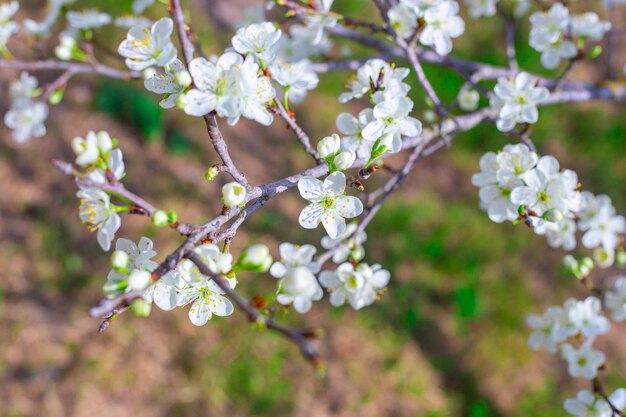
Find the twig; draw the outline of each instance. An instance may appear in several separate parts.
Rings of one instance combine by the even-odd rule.
[[[281,100],[274,100],[275,107],[278,115],[286,121],[288,126],[293,130],[301,144],[302,144],[305,150],[315,161],[318,165],[323,162],[320,158],[318,153],[311,144],[310,138],[299,125],[295,119],[295,117],[288,113],[280,101]]]

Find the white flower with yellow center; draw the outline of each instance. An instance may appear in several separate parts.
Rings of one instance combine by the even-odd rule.
[[[270,22],[264,22],[262,23],[254,24],[238,29],[232,40],[233,49],[237,52],[243,55],[251,55],[255,57],[262,66],[267,66],[273,63],[276,58],[276,54],[278,45],[277,43],[283,33]]]
[[[202,326],[215,315],[220,316],[227,316],[232,314],[234,307],[230,300],[224,296],[224,291],[209,277],[203,275],[192,261],[184,260],[176,267],[184,282],[182,288],[178,290],[177,301],[178,306],[184,306],[191,304],[189,315],[190,321],[197,326]],[[196,248],[195,252],[214,274],[227,274],[232,268],[232,254],[222,253],[216,245],[206,244]],[[237,282],[235,278],[224,277],[231,289],[235,288]]]
[[[164,72],[158,72],[148,78],[144,81],[144,85],[147,90],[159,94],[164,95],[164,97],[160,102],[160,106],[165,109],[173,108],[179,95],[184,92],[191,82],[190,76],[187,72],[183,64],[179,59],[175,59],[173,62],[164,67]]]
[[[363,210],[362,202],[356,197],[345,195],[346,177],[342,172],[333,172],[323,182],[313,177],[303,177],[298,182],[298,188],[302,197],[309,200],[309,204],[303,209],[299,217],[299,222],[302,227],[309,229],[317,228],[321,221],[329,237],[336,238],[344,232],[346,228],[345,218],[352,218],[361,214]]]
[[[46,135],[46,128],[44,123],[48,116],[48,107],[45,103],[29,101],[23,101],[16,107],[14,107],[5,114],[4,121],[7,127],[11,129],[15,140],[20,143],[24,143],[32,137],[40,137]]]
[[[126,64],[129,69],[136,71],[142,71],[153,66],[163,67],[173,62],[177,55],[177,51],[170,39],[173,29],[173,21],[168,18],[162,18],[149,28],[142,25],[135,26],[129,30],[127,37],[120,45],[117,52],[126,59]]]
[[[356,268],[350,263],[344,263],[339,266],[336,271],[323,271],[320,275],[320,281],[322,285],[330,291],[330,301],[333,306],[342,306],[347,300],[354,309],[357,310],[372,304],[376,299],[379,293],[388,283],[390,276],[389,272],[381,268],[379,264],[371,267],[366,264],[360,264]]]
[[[88,224],[90,231],[97,231],[97,240],[103,250],[108,251],[115,234],[121,225],[121,219],[114,206],[112,205],[108,194],[98,189],[89,188],[78,191],[77,196],[80,200],[79,213],[82,222]]]

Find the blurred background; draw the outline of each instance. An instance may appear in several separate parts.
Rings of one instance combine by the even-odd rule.
[[[459,136],[450,147],[421,162],[368,228],[367,262],[380,263],[393,273],[387,293],[373,306],[357,313],[348,308],[334,308],[324,299],[306,317],[292,313],[283,320],[292,325],[322,327],[326,334],[317,342],[329,368],[327,378],[319,378],[290,342],[272,333],[253,331],[242,314],[215,319],[200,329],[190,324],[186,311],[163,312],[155,308],[147,320],[124,313],[103,335],[96,332],[101,321],[90,318],[86,311],[99,299],[110,261],[78,218],[75,184],[49,164],[52,157],[72,161],[71,138],[104,128],[120,140],[126,163],[125,185],[161,208],[177,210],[182,221],[200,223],[220,213],[219,190],[226,176],[211,184],[202,179],[205,169],[218,161],[208,141],[203,121],[174,110],[165,112],[138,81],[132,84],[88,77],[74,78],[61,105],[51,107],[47,136],[18,146],[3,125],[0,133],[0,416],[92,417],[143,416],[470,416],[562,416],[562,401],[584,385],[569,378],[562,360],[528,348],[525,316],[572,297],[587,295],[560,267],[563,251],[550,249],[543,238],[520,226],[493,224],[479,208],[477,190],[469,183],[481,155],[515,141],[486,124]],[[584,189],[611,196],[619,212],[626,213],[625,122],[623,105],[597,103],[543,108],[532,134],[540,153],[556,155],[563,166],[577,171]],[[308,167],[310,160],[280,119],[267,129],[243,119],[233,128],[221,124],[235,161],[256,185],[271,181]],[[294,190],[281,195],[251,217],[233,242],[235,252],[250,241],[267,243],[276,257],[280,241],[319,244],[323,231],[305,232],[296,221],[303,202]],[[294,107],[299,122],[315,140],[336,131],[335,116],[343,110],[355,114],[367,104],[354,102],[341,106],[336,99],[350,73],[340,72],[322,76],[320,86],[303,104]],[[190,0],[191,24],[205,55],[222,53],[233,34],[228,25],[240,17],[246,0]],[[453,55],[504,65],[502,22],[496,18],[467,20],[466,35],[455,42]],[[137,241],[142,235],[152,238],[161,257],[179,245],[182,239],[169,230],[156,229],[143,217],[126,216],[118,236]],[[605,379],[611,390],[623,385],[626,368],[626,333],[622,326],[598,341],[610,360]],[[444,102],[453,102],[463,80],[442,68],[426,67],[427,73]],[[272,293],[276,281],[268,275],[240,275],[240,291],[246,296]],[[528,23],[525,17],[518,35],[518,55],[522,68],[542,74],[537,54],[527,46]],[[368,0],[335,0],[336,10],[349,15],[379,21]],[[602,58],[577,66],[571,77],[596,82],[607,75],[606,60]],[[15,41],[9,46],[16,56],[32,61],[49,49],[55,38],[34,46]],[[105,2],[77,1],[78,7],[96,7],[111,13],[130,11],[130,0]],[[125,32],[109,27],[96,32],[95,41],[114,51]],[[20,20],[27,15],[41,19],[45,13],[44,0],[21,1]],[[1,112],[8,110],[7,87],[19,72],[0,69]],[[421,119],[425,107],[423,91],[413,84],[411,95],[416,104],[414,115]],[[334,49],[360,58],[368,54],[360,46],[346,43]],[[595,1],[579,2],[573,7],[606,13]],[[147,14],[156,19],[167,14],[164,4],[157,3]],[[35,73],[41,84],[52,81],[58,73]],[[624,63],[623,54],[613,56],[620,75]],[[119,66],[113,57],[101,53],[102,61]],[[372,186],[385,180],[385,172],[371,179]],[[398,168],[403,160],[395,157],[388,165]]]

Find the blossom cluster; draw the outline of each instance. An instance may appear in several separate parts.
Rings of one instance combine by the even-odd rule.
[[[46,135],[46,128],[44,123],[48,116],[48,105],[36,99],[42,93],[38,86],[38,80],[27,73],[23,72],[19,80],[13,82],[10,87],[11,107],[9,111],[5,114],[4,121],[7,127],[11,129],[15,140],[20,143],[24,143],[32,137],[40,137]]]
[[[620,248],[622,236],[626,231],[626,218],[617,214],[610,198],[605,195],[596,195],[587,191],[580,191],[576,173],[570,170],[561,170],[558,161],[552,156],[540,157],[523,144],[505,146],[500,153],[487,152],[480,160],[481,172],[472,176],[472,184],[479,188],[481,206],[488,214],[490,219],[495,222],[514,221],[524,220],[537,234],[545,235],[550,246],[570,251],[577,247],[576,231],[582,232],[581,244],[586,248],[593,250],[594,259],[599,267],[607,267],[613,264],[616,253]]]
[[[557,68],[562,60],[568,60],[573,58],[578,54],[579,44],[588,40],[597,41],[601,40],[611,27],[609,22],[600,20],[596,13],[590,12],[578,15],[570,15],[568,8],[561,3],[556,2],[546,12],[535,12],[530,16],[531,28],[529,38],[529,45],[541,54],[541,62],[544,67],[550,69]]]

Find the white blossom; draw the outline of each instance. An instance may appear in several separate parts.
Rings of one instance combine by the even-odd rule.
[[[371,108],[366,108],[359,112],[358,118],[348,113],[343,113],[339,114],[336,120],[336,124],[339,132],[345,135],[341,140],[341,149],[355,152],[358,158],[366,161],[370,159],[373,144],[375,140],[368,140],[363,137],[362,132],[365,127],[370,123],[375,121],[375,117]]]
[[[176,103],[177,97],[185,91],[189,84],[185,83],[180,83],[178,75],[187,72],[183,64],[179,59],[176,59],[169,64],[165,66],[163,73],[156,73],[144,81],[144,85],[147,90],[155,93],[164,95],[164,98],[160,102],[160,107],[167,109],[174,107]]]
[[[457,102],[461,110],[468,111],[475,111],[478,107],[480,97],[479,92],[475,90],[470,88],[462,88],[459,93],[457,97]]]
[[[577,213],[579,217],[579,228],[585,232],[582,238],[582,245],[591,249],[601,246],[608,252],[613,252],[618,244],[619,238],[626,230],[626,221],[624,217],[616,214],[616,211],[609,197],[605,195],[594,196],[591,192],[582,192],[581,207]]]
[[[464,0],[469,9],[469,16],[475,19],[482,17],[490,17],[495,15],[497,10],[497,6],[498,0]]]
[[[152,240],[146,237],[142,237],[137,244],[130,240],[122,238],[117,239],[115,246],[116,252],[120,251],[126,254],[128,259],[127,270],[126,272],[122,272],[112,268],[107,277],[107,281],[127,279],[129,271],[138,270],[143,270],[151,272],[155,270],[158,265],[159,264],[151,259],[158,254],[153,249],[153,244]]]
[[[598,14],[591,12],[582,14],[572,16],[571,23],[571,34],[574,36],[578,36],[597,41],[601,40],[604,36],[611,28],[611,22],[600,20]]]
[[[121,150],[116,148],[110,151],[106,157],[100,162],[103,162],[104,166],[96,166],[91,170],[90,170],[86,176],[87,179],[95,183],[104,184],[108,183],[107,174],[108,170],[117,181],[121,180],[125,175],[125,165],[123,159],[123,154]]]
[[[375,106],[373,110],[374,121],[370,122],[361,132],[364,139],[368,141],[373,142],[380,138],[384,135],[389,133],[393,134],[393,139],[390,151],[394,153],[400,151],[402,146],[402,136],[413,137],[418,136],[422,130],[421,122],[409,115],[413,107],[413,102],[407,97],[399,97],[395,99],[383,101]]]
[[[80,200],[79,213],[82,222],[88,224],[90,231],[97,231],[97,240],[103,250],[108,252],[115,234],[121,225],[121,219],[111,202],[108,194],[103,191],[92,188],[78,190],[77,196]]]
[[[611,318],[615,321],[621,322],[626,319],[626,277],[621,276],[616,279],[614,285],[614,289],[606,292],[605,297],[605,304],[607,309],[611,311]]]
[[[308,33],[307,37],[310,38],[313,44],[318,44],[322,42],[324,38],[326,28],[330,28],[335,26],[337,22],[337,19],[329,13],[334,0],[319,0],[317,3],[319,7],[319,13],[304,15],[305,29]]]
[[[312,301],[316,301],[322,298],[323,294],[323,290],[318,284],[314,274],[318,273],[320,268],[318,263],[313,261],[313,257],[316,252],[315,246],[309,245],[298,246],[286,242],[281,244],[279,248],[280,256],[280,261],[273,264],[269,271],[271,275],[279,280],[277,301],[281,304],[286,305],[292,304],[297,311],[301,313],[305,313],[309,311],[312,305]]]
[[[204,326],[214,315],[221,316],[227,316],[232,314],[234,307],[230,300],[224,296],[225,292],[217,285],[213,279],[202,274],[194,263],[186,258],[178,265],[177,270],[180,274],[184,284],[178,291],[177,300],[178,306],[185,306],[191,304],[189,315],[190,321],[197,326]],[[206,264],[210,271],[216,274],[227,274],[232,268],[232,255],[228,253],[222,253],[217,246],[210,244],[204,244],[194,250],[200,259]],[[236,278],[224,277],[231,289],[235,288],[237,282]]]
[[[614,413],[607,401],[601,397],[587,390],[582,390],[577,393],[576,398],[572,398],[565,400],[564,407],[567,412],[576,417],[613,417]],[[620,388],[609,396],[609,401],[620,411],[624,409],[626,405],[626,389]]]
[[[332,259],[333,262],[338,264],[347,260],[353,250],[357,250],[360,253],[364,253],[363,243],[367,240],[367,234],[363,231],[356,232],[358,227],[356,223],[350,223],[341,235],[334,239],[327,236],[322,237],[321,242],[321,246],[325,249],[334,251]]]
[[[303,210],[299,217],[299,222],[302,227],[309,229],[317,228],[321,221],[329,237],[336,238],[344,232],[346,228],[345,218],[352,218],[361,214],[363,210],[363,203],[356,197],[345,195],[346,177],[342,172],[333,172],[323,182],[313,177],[305,176],[298,181],[298,188],[302,197],[310,202]]]
[[[77,156],[75,162],[78,165],[85,167],[94,164],[101,157],[106,157],[113,147],[112,140],[107,132],[103,131],[98,132],[90,131],[84,139],[80,137],[75,137],[72,141],[71,145],[74,152]]]
[[[567,251],[573,250],[576,246],[576,223],[571,219],[567,218],[563,218],[557,222],[551,222],[547,221],[537,225],[534,229],[535,233],[546,236],[549,246],[555,248],[562,248]]]
[[[19,3],[16,1],[13,1],[0,5],[0,50],[6,49],[6,45],[10,37],[16,33],[19,29],[19,25],[15,22],[11,20],[16,13],[19,9]]]
[[[364,263],[360,264],[355,268],[351,263],[343,263],[334,271],[323,271],[320,275],[320,283],[331,292],[330,301],[333,306],[342,306],[347,300],[354,309],[357,310],[372,304],[377,298],[380,291],[388,284],[390,277],[389,272],[383,269],[378,265],[370,266]]]
[[[319,79],[316,73],[312,70],[310,61],[306,60],[290,63],[278,60],[270,66],[270,70],[273,80],[285,88],[285,94],[293,103],[299,103],[303,101],[306,96],[307,91],[315,89],[319,83]]]
[[[133,13],[138,15],[143,13],[146,9],[154,4],[155,0],[134,0],[132,5],[132,9]]]
[[[109,14],[101,12],[95,9],[88,9],[90,10],[74,11],[72,10],[68,12],[66,17],[68,21],[69,26],[74,29],[83,30],[95,29],[109,24],[113,21]]]
[[[173,30],[173,21],[168,18],[162,18],[149,28],[142,25],[135,26],[129,30],[126,40],[122,41],[118,49],[118,53],[126,59],[126,64],[129,69],[136,71],[142,71],[152,66],[163,67],[173,62],[177,55],[177,51],[170,38]]]
[[[569,303],[567,310],[568,318],[574,327],[578,331],[586,338],[592,339],[599,335],[607,332],[610,326],[609,322],[605,317],[601,315],[601,303],[598,298],[590,296],[584,300],[573,303]]]
[[[237,182],[232,182],[225,184],[222,188],[222,201],[226,207],[231,208],[244,205],[246,196],[246,189],[242,185]]]
[[[424,17],[424,13],[430,8],[434,7],[442,1],[449,1],[447,0],[400,0],[400,4],[402,4],[410,8],[416,16],[420,17]]]
[[[574,57],[577,53],[576,45],[571,41],[563,37],[569,30],[570,21],[569,10],[562,4],[557,2],[546,12],[537,12],[532,14],[530,18],[531,28],[529,39],[530,46],[541,53],[541,62],[543,66],[549,69],[553,69],[557,67],[562,59],[569,59]]]
[[[527,73],[521,72],[514,79],[504,78],[499,78],[497,84],[494,89],[495,96],[491,100],[491,106],[499,111],[497,123],[498,130],[505,132],[512,130],[517,123],[536,123],[538,119],[538,113],[537,104],[548,97],[549,93],[547,88],[536,86],[536,79]]]
[[[24,29],[30,34],[38,36],[49,36],[52,27],[56,21],[57,21],[63,7],[75,3],[76,0],[52,0],[48,2],[49,4],[47,14],[43,21],[37,22],[31,19],[26,19],[24,22]]]
[[[243,55],[250,54],[256,58],[263,67],[269,65],[276,59],[277,43],[281,36],[282,32],[269,22],[262,22],[264,23],[254,24],[238,29],[232,40],[233,49],[237,52]]]
[[[409,69],[403,68],[392,67],[389,63],[377,58],[369,60],[358,69],[355,77],[348,82],[347,87],[350,90],[341,94],[339,98],[340,103],[344,103],[355,98],[360,98],[371,90],[371,84],[378,85],[381,89],[385,89],[393,80],[399,82],[403,85],[407,85],[400,82],[409,75]],[[406,87],[408,92],[408,85]]]
[[[44,123],[48,116],[48,107],[45,103],[30,101],[25,103],[21,103],[18,107],[13,107],[5,114],[4,121],[7,127],[11,129],[14,138],[17,142],[22,143],[26,142],[32,137],[40,137],[46,135],[46,128]]]
[[[581,377],[587,379],[592,379],[596,377],[598,369],[605,361],[605,355],[601,351],[595,350],[588,344],[583,344],[580,348],[576,349],[569,344],[564,344],[561,349],[562,356],[568,363],[568,368],[569,374],[573,377]]]
[[[529,315],[526,320],[527,325],[533,330],[532,334],[529,336],[528,343],[532,349],[537,350],[543,345],[550,353],[556,353],[558,344],[566,340],[572,333],[572,328],[568,323],[567,312],[561,307],[550,307],[541,315]]]
[[[459,11],[458,3],[446,0],[440,1],[433,7],[428,8],[424,14],[425,26],[420,35],[419,40],[423,45],[432,46],[439,55],[446,55],[450,53],[452,49],[452,39],[460,36],[465,31],[465,25],[463,20],[457,15]]]
[[[408,38],[414,34],[417,28],[418,22],[418,18],[413,11],[413,9],[405,4],[401,3],[390,8],[388,12],[388,17],[397,35],[403,38]]]
[[[125,15],[123,16],[119,16],[115,18],[114,23],[115,26],[120,28],[129,29],[135,26],[150,27],[153,23],[152,21],[142,16]]]

